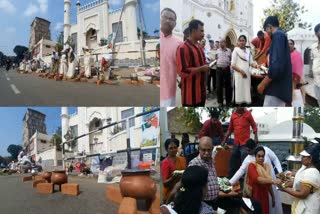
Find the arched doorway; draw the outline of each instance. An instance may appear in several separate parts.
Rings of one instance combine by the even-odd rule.
[[[94,49],[98,46],[97,37],[97,30],[93,28],[90,28],[86,33],[86,45],[87,45],[89,49]]]
[[[235,29],[230,29],[226,35],[225,37],[226,43],[227,48],[231,49],[232,51],[236,45],[237,41],[237,36],[234,30]]]
[[[312,49],[308,48],[304,51],[304,65],[308,65],[312,62],[310,62],[311,60],[311,55],[310,54],[311,50]]]
[[[94,134],[90,134],[89,136],[90,152],[91,153],[95,153],[100,151],[101,150],[102,142],[102,131],[99,131]],[[99,128],[102,127],[102,120],[98,118],[95,117],[90,121],[89,126],[89,132],[90,132]]]

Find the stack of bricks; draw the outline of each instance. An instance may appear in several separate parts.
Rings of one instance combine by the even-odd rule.
[[[43,180],[43,177],[40,175],[35,175],[34,178],[34,180]]]
[[[26,176],[22,178],[23,183],[24,182],[27,181],[31,181],[32,180],[32,176]]]
[[[111,185],[107,185],[106,188],[106,199],[116,203],[119,203],[120,204],[123,198],[120,191],[119,187],[118,187]]]
[[[53,190],[54,188],[52,183],[39,183],[37,186],[37,192],[43,194],[49,194],[53,193]]]
[[[43,179],[41,180],[34,180],[32,183],[32,187],[35,188],[36,188],[38,184],[43,183],[47,183],[47,181]]]
[[[122,201],[121,202],[118,212],[118,214],[137,214],[138,210],[137,211],[137,206],[136,199],[129,197],[124,197]]]
[[[150,208],[149,211],[151,214],[159,214],[160,212],[160,194],[157,194],[156,197],[152,203]]]
[[[72,195],[76,196],[80,194],[79,189],[79,184],[71,183],[66,183],[61,185],[61,190],[62,194]]]

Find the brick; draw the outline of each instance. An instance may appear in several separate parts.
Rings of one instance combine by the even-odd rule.
[[[71,183],[66,183],[61,185],[61,190],[62,194],[72,195],[76,196],[80,194],[79,189],[79,184]]]
[[[137,206],[136,199],[128,197],[124,197],[122,201],[121,202],[118,212],[118,214],[137,214]]]
[[[120,204],[123,198],[120,191],[120,188],[112,185],[107,185],[106,188],[106,199],[116,203],[119,203]]]
[[[40,193],[45,194],[49,194],[53,193],[53,184],[51,183],[39,183],[37,186],[37,192]]]
[[[149,211],[151,214],[159,214],[160,212],[160,193],[156,194],[156,197],[152,203],[150,208]]]
[[[43,179],[41,180],[34,180],[32,183],[32,187],[35,188],[38,184],[43,183],[47,183],[47,181]]]
[[[36,175],[34,178],[34,180],[43,180],[44,178],[40,175]]]
[[[27,181],[31,181],[32,180],[32,176],[26,176],[22,178],[23,183],[24,182]]]

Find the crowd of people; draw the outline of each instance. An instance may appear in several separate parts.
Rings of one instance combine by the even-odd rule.
[[[39,172],[42,171],[42,167],[41,166],[36,164],[34,160],[23,151],[21,151],[18,155],[16,160],[11,161],[2,171],[4,172],[15,173],[29,173],[33,171]]]
[[[79,77],[91,78],[93,73],[92,70],[92,56],[89,48],[86,46],[82,47],[83,53],[83,65],[80,64],[80,60],[75,53],[73,48],[71,45],[67,44],[65,48],[60,52],[56,49],[52,54],[50,63],[45,63],[41,58],[39,59],[28,60],[25,57],[21,62],[17,70],[22,73],[29,73],[37,71],[41,73],[46,73],[59,76],[63,78],[70,79],[74,78]],[[99,63],[99,65],[95,64],[96,71],[99,78],[109,79],[110,73],[108,69],[110,67],[112,60],[112,54],[103,54]]]
[[[304,81],[303,61],[301,55],[294,47],[296,41],[288,40],[287,35],[280,29],[278,17],[274,16],[268,16],[263,25],[263,31],[259,31],[256,38],[250,40],[244,35],[240,35],[234,47],[227,47],[226,39],[209,40],[211,50],[206,50],[205,46],[206,42],[204,38],[205,24],[201,21],[195,19],[189,22],[189,26],[184,32],[184,41],[181,41],[172,34],[176,25],[177,15],[171,8],[164,8],[161,12],[161,46],[160,53],[161,79],[160,104],[165,107],[176,106],[176,97],[177,85],[181,90],[181,106],[205,106],[209,93],[216,93],[218,106],[268,106],[273,107],[296,106],[303,106],[305,102],[302,88]],[[314,29],[319,42],[312,47],[311,56],[313,60],[313,70],[315,82],[316,98],[320,101],[319,66],[320,23]]]
[[[319,203],[320,197],[320,138],[316,138],[300,153],[302,166],[295,176],[289,178],[283,171],[282,166],[277,156],[270,148],[259,144],[256,124],[250,112],[242,107],[237,107],[231,116],[227,134],[223,133],[222,125],[216,114],[212,114],[210,119],[205,122],[198,134],[199,144],[191,160],[189,153],[180,151],[180,142],[173,136],[165,142],[165,148],[167,152],[167,157],[161,161],[162,185],[162,204],[160,208],[160,214],[173,214],[177,213],[190,214],[214,213],[220,209],[224,210],[228,213],[242,213],[283,214],[280,191],[286,192],[294,198],[291,206],[292,212],[298,214],[307,213],[320,214],[320,207]],[[231,188],[227,191],[222,187],[218,177],[215,162],[217,151],[213,138],[219,137],[223,148],[230,149],[225,145],[231,133],[235,134],[230,158],[228,178],[223,184],[232,188],[241,183],[241,189]],[[182,148],[186,151],[189,143],[184,142]],[[254,133],[254,137],[250,139],[250,127]]]

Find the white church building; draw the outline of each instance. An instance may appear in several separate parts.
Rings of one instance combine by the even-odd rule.
[[[295,28],[288,32],[288,39],[292,39],[295,43],[295,47],[298,52],[300,52],[303,59],[304,65],[304,69],[305,75],[307,75],[311,73],[311,55],[310,57],[311,50],[311,46],[318,41],[313,30],[309,30],[302,28],[299,24],[295,24]]]
[[[77,112],[69,115],[68,107],[61,107],[61,114],[62,134],[63,142],[66,142],[65,135],[70,128],[73,138],[90,132],[104,126],[130,117],[142,113],[145,109],[142,107],[77,107]],[[75,157],[83,154],[87,155],[98,154],[116,154],[117,151],[127,149],[127,138],[126,123],[125,122],[103,129],[100,131],[90,134],[78,139],[75,145],[69,145],[68,151],[69,150],[73,152],[68,156]],[[156,155],[160,146],[160,142],[159,138],[160,134],[160,128],[158,124],[157,127],[149,126],[145,129],[143,116],[129,119],[130,133],[129,132],[130,140],[130,144],[131,148],[141,148],[146,150],[150,149],[153,153],[153,158],[157,159]],[[154,141],[154,145],[143,145],[144,143],[149,141],[150,137]],[[157,124],[159,123],[159,115],[158,117]]]
[[[82,5],[80,0],[78,0],[76,4],[76,24],[71,24],[70,19],[71,13],[73,13],[71,5],[73,1],[69,0],[64,0],[64,44],[70,36],[72,40],[76,45],[75,49],[78,56],[84,55],[82,49],[85,45],[90,49],[92,54],[102,54],[110,53],[111,49],[106,46],[109,46],[100,43],[111,38],[115,39],[115,45],[113,57],[118,64],[124,63],[129,64],[140,64],[141,55],[140,52],[140,40],[138,39],[137,24],[137,0],[125,0],[123,7],[115,10],[110,10],[109,4],[109,0],[94,0],[89,3]],[[146,42],[145,52],[146,56],[147,64],[152,64],[152,62],[155,58],[155,52],[151,52],[156,49],[156,44],[160,41],[157,39],[147,39]],[[101,59],[101,55],[97,56]],[[115,37],[117,31],[117,36]]]
[[[226,41],[228,47],[232,47],[236,45],[237,40],[240,35],[245,35],[248,39],[248,41],[253,38],[253,5],[252,0],[174,0],[176,1],[168,0],[161,0],[161,9],[168,7],[174,10],[177,15],[177,24],[173,34],[182,39],[183,37],[183,31],[188,27],[188,23],[193,19],[197,19],[204,22],[205,39],[217,41],[224,38]],[[207,41],[207,47],[209,50],[209,45]]]

